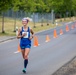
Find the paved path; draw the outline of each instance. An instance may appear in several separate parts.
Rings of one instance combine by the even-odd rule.
[[[33,47],[32,45],[31,51],[29,57],[29,63],[27,69],[27,73],[26,75],[52,75],[52,73],[53,73],[63,65],[69,61],[75,56],[76,56],[76,28],[72,30],[70,28],[70,31],[68,32],[65,31],[65,25],[61,27],[57,27],[56,29],[58,34],[58,38],[54,39],[56,38],[53,38],[53,29],[49,30],[39,33],[35,34],[39,37],[38,38],[40,46],[36,47]],[[6,42],[0,43],[0,75],[24,75],[22,72],[23,66],[23,61],[21,53],[16,53],[16,54],[13,52],[17,51],[17,46],[19,42],[19,40],[15,39],[13,40],[11,40]],[[45,40],[47,33],[50,36],[51,40],[50,42],[46,43]],[[63,35],[59,35],[59,29],[63,28],[61,29],[63,29],[64,33]],[[71,24],[73,24],[72,22],[70,25],[69,23],[69,27],[71,27]],[[33,43],[32,44],[33,46]]]

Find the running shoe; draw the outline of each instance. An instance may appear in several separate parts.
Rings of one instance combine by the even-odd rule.
[[[26,69],[25,68],[21,71],[24,73],[26,73]]]

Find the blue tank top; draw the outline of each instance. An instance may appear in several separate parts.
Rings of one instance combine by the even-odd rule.
[[[30,30],[29,26],[26,32],[22,26],[22,31],[20,32],[21,36],[23,33],[26,33],[26,36],[22,37],[20,40],[20,44],[25,45],[31,44],[31,40],[29,39],[30,37]]]

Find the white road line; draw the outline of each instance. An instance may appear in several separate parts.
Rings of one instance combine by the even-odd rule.
[[[19,51],[15,51],[17,52],[13,52],[15,53],[19,53]]]

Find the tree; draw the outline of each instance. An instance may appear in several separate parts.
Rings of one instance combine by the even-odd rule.
[[[14,8],[12,8],[14,12],[14,32],[16,32],[16,15],[17,11],[19,11],[20,0],[13,0],[12,3],[12,5],[10,5]]]
[[[65,16],[68,11],[69,13],[72,9],[72,0],[59,0],[61,1],[57,0],[50,0],[51,2],[51,10],[52,8],[55,12],[56,13],[60,13],[64,15]]]
[[[76,0],[72,0],[72,12],[73,10],[75,17],[76,15]]]
[[[2,33],[4,33],[5,32],[4,27],[4,12],[8,10],[11,6],[11,0],[1,0],[0,3],[0,10],[1,12],[0,13],[2,13]]]

